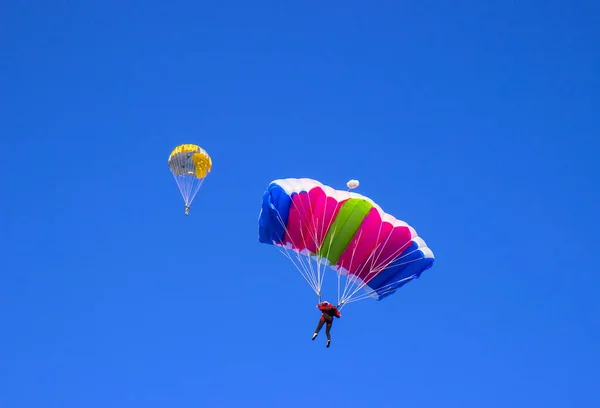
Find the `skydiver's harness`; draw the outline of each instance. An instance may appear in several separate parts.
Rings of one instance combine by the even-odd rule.
[[[335,310],[334,315],[338,310],[338,308],[337,307],[333,308],[331,307],[325,310],[321,310],[322,314],[321,319],[322,322],[326,322],[328,324],[332,324],[334,319],[334,316],[328,313],[329,312],[333,310]]]
[[[333,317],[324,313],[323,313],[320,320],[328,324],[332,324],[333,322]]]

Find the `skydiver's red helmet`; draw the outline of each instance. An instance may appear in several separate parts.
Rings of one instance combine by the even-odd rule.
[[[322,301],[322,304],[328,305],[330,303],[327,301]]]

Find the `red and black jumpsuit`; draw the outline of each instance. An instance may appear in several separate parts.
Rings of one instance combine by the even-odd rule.
[[[340,318],[341,314],[337,307],[331,304],[322,303],[317,305],[318,309],[322,311],[322,315],[320,319],[317,327],[315,333],[319,332],[324,324],[326,324],[326,335],[328,340],[332,339],[330,336],[330,332],[333,322],[333,317]]]

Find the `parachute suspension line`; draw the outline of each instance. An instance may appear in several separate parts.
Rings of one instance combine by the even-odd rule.
[[[322,218],[323,222],[320,223],[320,230],[318,225],[314,225],[314,241],[317,248],[317,253],[320,253],[324,242],[319,243],[317,238],[321,237],[325,238],[325,234],[331,227],[335,219],[335,216],[330,217],[329,223],[325,223],[327,208],[327,204],[323,205]],[[318,264],[320,281],[322,286],[325,276],[327,267],[326,262],[321,261],[322,257],[318,256],[319,261]],[[324,258],[328,261],[332,243],[336,233],[335,228],[332,233],[327,252]],[[338,281],[338,288],[337,295],[338,305],[340,298],[339,294],[340,282],[340,274],[336,269]],[[340,202],[336,201],[336,205],[334,211],[336,215],[340,206]],[[309,205],[310,203],[310,195],[309,197]]]
[[[315,272],[315,267],[313,267],[313,263],[311,262],[311,258],[312,257],[308,256],[307,263],[309,267],[311,275],[315,281],[316,283],[318,297],[319,296],[321,295],[321,291],[322,285],[320,278],[319,280],[318,267],[318,262],[316,267],[317,269]],[[303,230],[300,230],[301,236],[302,241],[306,243],[306,239],[305,239]],[[300,256],[300,252],[299,255],[297,256]]]
[[[344,303],[351,303],[373,297],[373,291],[354,297],[354,295],[368,284],[372,278],[388,266],[392,262],[390,261],[379,267],[372,270],[368,273],[374,275],[371,279],[365,280],[362,284],[358,285],[354,291],[348,295]],[[383,288],[381,295],[384,295],[394,290],[394,286],[398,284],[415,278],[415,275],[393,281],[379,288],[380,292]],[[397,264],[393,267],[397,267],[404,265],[423,259],[424,257]],[[416,249],[405,254],[397,259],[401,259],[417,251]],[[391,258],[393,261],[397,255],[395,253],[385,260]],[[404,247],[412,241],[408,241],[403,247]]]
[[[393,287],[398,284],[404,282],[411,281],[409,280],[415,279],[415,274],[410,276],[406,277],[385,285],[380,288],[380,292],[383,288],[381,295],[385,295],[394,290]],[[353,297],[348,301],[345,304],[353,303],[359,301],[369,298],[373,297],[373,293],[364,293],[359,296]]]
[[[318,289],[313,277],[308,273],[307,274],[308,268],[304,264],[302,258],[296,253],[296,259],[299,261],[297,262],[291,254],[291,252],[296,252],[279,245],[276,245],[281,253],[289,259],[316,294],[318,294]]]
[[[309,201],[308,210],[306,209],[303,201],[299,199],[302,209],[299,213],[302,218],[302,225],[309,225],[308,232],[309,230],[309,239],[311,239],[313,243],[316,243],[316,236],[314,233],[310,233],[313,229],[311,224],[312,218],[312,211],[310,211],[312,208],[310,201],[310,195],[307,191],[306,195]],[[317,293],[318,297],[321,298],[321,294],[322,284],[320,273],[320,266],[316,259],[314,259],[316,265],[313,268],[313,263],[311,262],[312,254],[307,250],[307,261],[310,267],[310,270],[314,279],[315,279],[318,290]],[[304,244],[303,247],[308,247],[307,242],[305,235],[305,228],[300,228],[301,238]],[[312,224],[314,225],[314,221]]]
[[[356,280],[350,276],[349,272],[346,272],[346,279],[344,287],[344,290],[341,296],[341,299],[338,300],[338,304],[344,301],[347,293],[351,286],[354,282],[352,281]],[[359,246],[360,240],[362,236],[362,230],[361,230],[357,238],[356,244],[355,244],[353,249],[352,250],[352,255],[350,260],[350,264],[348,268],[348,270],[352,270],[352,265],[354,261],[354,256],[356,252],[356,248]],[[342,273],[338,272],[338,277],[340,273],[341,274]],[[338,291],[338,297],[339,295],[339,289]]]
[[[370,262],[370,267],[369,265],[367,276],[362,279],[356,276],[352,276],[348,275],[341,302],[344,303],[349,303],[353,296],[366,286],[377,273],[386,268],[404,249],[410,241],[409,241],[399,249],[396,250],[392,255],[387,258],[382,266],[374,268],[374,264],[379,260],[381,253],[376,257],[374,256],[378,248],[387,244],[393,232],[392,228],[384,242],[380,242],[373,250],[362,264],[366,265]],[[380,225],[376,240],[379,241],[382,229],[382,225]]]
[[[190,207],[191,204],[198,193],[205,179],[204,178],[200,179],[194,178],[191,182],[185,179],[186,176],[180,176],[174,175],[174,177],[185,203],[186,207]]]
[[[205,179],[206,178],[198,178],[195,172],[195,168],[192,162],[193,153],[189,153],[186,155],[176,155],[171,159],[177,169],[181,169],[181,174],[174,174],[178,172],[172,172],[186,206],[189,207],[198,193]]]
[[[189,194],[189,202],[188,207],[191,205],[203,184],[205,180],[205,178],[199,179],[195,178],[194,181],[193,185]]]
[[[350,297],[354,296],[357,292],[363,288],[380,272],[389,266],[396,258],[401,259],[415,252],[414,250],[409,253],[403,254],[398,258],[397,258],[402,252],[406,246],[410,244],[411,241],[407,241],[403,246],[399,248],[392,254],[389,257],[385,259],[381,266],[372,270],[370,274],[374,275],[357,287],[354,292],[350,294]],[[395,267],[409,263],[414,262],[414,260],[407,262],[394,266]],[[396,284],[398,282],[393,282],[383,287]]]
[[[304,263],[304,259],[299,252],[293,248],[297,247],[293,241],[292,244],[292,250],[284,245],[276,244],[281,253],[289,259],[294,265],[298,270],[302,276],[317,295],[320,296],[320,291],[317,285],[314,275],[310,273],[311,271],[310,264],[310,260],[308,260],[309,266],[308,268]],[[277,217],[284,230],[287,228],[279,212],[277,210]],[[289,252],[294,252],[298,261],[298,265],[294,260]]]
[[[290,251],[278,245],[277,246],[281,253],[288,258],[300,273],[301,275],[316,294],[319,296],[319,292],[317,288],[316,283],[312,277],[306,273],[306,268],[303,264],[300,257],[297,258],[300,260],[299,264],[296,263],[290,254],[291,249]]]
[[[307,282],[316,293],[316,289],[315,284],[311,278],[311,276],[306,273],[306,269],[304,266],[302,259],[297,252],[296,256],[300,265],[299,267],[291,256],[289,252],[294,252],[296,251],[288,250],[284,245],[276,244],[276,246],[280,252],[290,260],[298,270]],[[280,223],[285,230],[285,226],[281,217],[278,212],[277,216]],[[294,246],[293,242],[291,246]]]
[[[319,236],[323,237],[332,225],[334,218],[332,217],[326,228],[325,223],[321,223],[321,235],[319,232],[315,215],[312,211],[311,195],[307,193],[308,203],[308,210],[306,207],[304,201],[300,200],[299,203],[301,210],[299,214],[304,225],[308,225],[309,236],[316,249],[314,255],[307,254],[309,268],[305,267],[306,273],[311,275],[316,284],[317,291],[315,290],[320,299],[322,286],[324,282],[327,266],[326,262],[322,258],[328,258],[331,245],[329,245],[327,254],[324,257],[319,254],[323,245],[319,243]],[[305,228],[301,228],[300,231],[302,240],[306,245],[305,233],[304,235]],[[324,220],[327,208],[325,204],[323,207],[323,218]],[[331,235],[330,244],[335,236],[335,230]],[[336,202],[335,212],[337,212],[340,203]],[[283,227],[284,227],[282,218],[278,215],[279,220]],[[316,263],[314,269],[311,260]],[[293,243],[292,243],[292,246],[299,247]]]
[[[378,272],[374,266],[378,261],[381,255],[381,251],[376,257],[375,255],[377,251],[380,247],[385,247],[393,233],[393,228],[388,234],[386,239],[384,242],[380,242],[377,246],[371,253],[365,263],[370,262],[366,279],[362,279],[362,284],[356,284],[357,287],[347,296],[350,298],[368,283]],[[378,240],[381,235],[381,231],[382,225],[378,232]],[[386,264],[381,267],[385,268]],[[391,260],[393,260],[394,254]]]
[[[395,257],[396,253],[392,254],[389,258],[389,261],[375,268],[373,266],[379,257],[374,257],[373,254],[375,254],[376,250],[379,246],[379,244],[371,253],[365,264],[371,259],[371,264],[369,268],[366,276],[362,279],[357,277],[354,278],[354,286],[346,293],[344,298],[344,302],[347,302],[353,298],[353,296],[366,286],[376,275],[388,266]],[[402,248],[396,252],[401,253]]]
[[[312,263],[308,260],[317,283],[319,299],[321,296],[321,292],[325,270],[320,261],[318,254],[320,249],[317,243],[318,236],[314,219],[314,215],[312,211],[312,206],[310,194],[307,191],[308,205],[308,212],[302,200],[299,201],[302,208],[301,214],[303,223],[309,226],[308,230],[309,232],[309,237],[315,245],[316,252],[313,256],[307,255],[315,261],[316,272],[312,267]],[[305,245],[306,241],[304,238],[304,228],[300,228],[300,232]]]
[[[188,178],[186,174],[190,170],[185,168],[185,159],[182,159],[180,154],[173,156],[174,165],[178,169],[182,167],[183,171],[173,172],[173,175],[186,205],[186,207],[189,206],[189,201],[188,199],[189,195],[188,191],[191,183],[186,183]],[[184,174],[179,174],[183,172]],[[184,156],[187,157],[187,155]]]
[[[317,293],[320,299],[321,296],[322,282],[320,270],[320,264],[318,261],[318,257],[315,253],[314,257],[309,253],[307,253],[307,262],[310,267],[310,271],[316,282],[316,283],[318,289]],[[301,238],[306,247],[307,240],[305,236],[305,228],[300,229]],[[316,234],[310,234],[311,229],[309,227],[309,234],[308,238],[311,239],[313,243],[316,242]],[[304,217],[303,222],[309,224],[311,220]],[[313,267],[313,263],[312,260],[316,263]],[[303,209],[302,213],[305,213],[304,208]],[[305,206],[302,204],[303,207]]]
[[[309,258],[306,260],[302,257],[299,249],[300,247],[289,235],[291,242],[291,248],[288,248],[287,243],[279,247],[283,248],[282,252],[296,267],[316,294],[320,297],[320,289]],[[279,222],[283,229],[287,232],[287,227],[283,221],[281,215],[277,210],[277,217]],[[297,265],[293,260],[289,252],[294,252],[298,261]],[[303,235],[300,239],[304,240]]]
[[[354,293],[358,292],[369,281],[365,281],[355,276],[352,277],[348,276],[347,284],[344,289],[344,292],[342,298],[342,302],[346,303],[351,298]],[[376,251],[381,245],[385,245],[387,243],[387,239],[385,243],[380,243],[374,248],[366,259],[362,263],[363,265],[367,265],[371,259],[371,265],[367,270],[369,271],[367,275],[368,277],[372,272],[374,262],[373,258]],[[382,229],[383,224],[380,224],[377,236],[377,240],[378,242],[381,235]],[[388,236],[388,240],[391,234],[391,230]],[[362,281],[364,284],[360,285]]]
[[[399,279],[389,283],[378,289],[382,292],[381,295],[384,295],[394,290],[393,286],[394,286],[400,283],[415,279],[416,275],[412,275],[404,278]],[[361,295],[356,297],[352,297],[348,303],[350,303],[365,299],[373,296],[372,292],[368,293],[365,293]],[[415,262],[425,258],[424,255],[423,257],[411,260],[407,262],[403,262],[399,264],[393,266],[393,268]],[[416,248],[415,250],[403,255],[397,259],[401,259],[407,256],[416,252]]]
[[[340,288],[341,274],[339,271],[337,274],[337,305],[339,306],[341,305]]]
[[[331,248],[332,245],[331,245],[336,235],[337,229],[337,224],[336,226],[332,232],[331,235],[329,242],[328,248],[324,258],[329,262],[329,256]],[[323,272],[323,277],[324,279],[326,265],[325,267],[324,265]],[[338,300],[339,298],[339,289],[338,291]]]

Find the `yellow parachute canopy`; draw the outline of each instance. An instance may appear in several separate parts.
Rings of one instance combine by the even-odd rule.
[[[208,174],[212,168],[212,160],[206,151],[199,146],[192,144],[183,144],[176,147],[169,156],[168,165],[174,177],[185,203],[185,213],[188,214],[191,204],[198,192]]]

